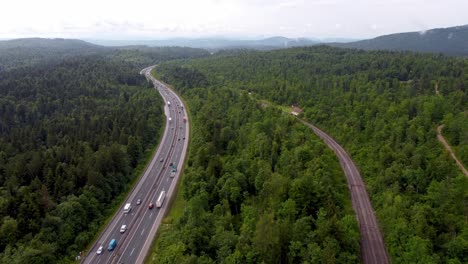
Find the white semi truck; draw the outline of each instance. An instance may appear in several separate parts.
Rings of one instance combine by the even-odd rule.
[[[166,193],[165,191],[162,191],[159,196],[158,200],[156,202],[156,207],[160,208],[162,205],[165,199]]]
[[[131,210],[131,204],[130,203],[126,203],[124,207],[124,213],[129,213]]]

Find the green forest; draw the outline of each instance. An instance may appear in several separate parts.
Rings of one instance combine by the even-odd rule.
[[[191,114],[192,132],[188,165],[184,171],[183,190],[181,194],[188,203],[181,217],[175,220],[170,228],[161,233],[154,261],[158,263],[289,263],[356,263],[359,259],[359,231],[351,205],[344,175],[334,154],[310,130],[279,110],[257,102],[245,92],[229,88],[195,88],[186,90],[181,94],[187,102]]]
[[[72,263],[76,255],[90,244],[106,221],[117,207],[141,170],[135,169],[143,166],[155,147],[164,127],[163,102],[157,92],[139,72],[143,66],[169,59],[205,56],[207,51],[181,48],[135,49],[108,49],[59,43],[55,47],[49,41],[42,46],[37,43],[25,43],[26,47],[0,47],[0,255],[0,263]]]
[[[392,263],[468,263],[468,181],[437,139],[436,127],[444,125],[442,132],[466,167],[468,163],[468,119],[467,115],[468,59],[440,55],[399,52],[349,50],[322,46],[267,51],[227,50],[211,55],[202,49],[131,47],[107,48],[75,40],[52,40],[31,39],[0,43],[0,263],[71,263],[79,252],[86,249],[118,206],[138,176],[155,147],[164,127],[163,103],[158,93],[138,72],[145,66],[159,64],[153,73],[160,79],[172,85],[184,99],[190,114],[191,133],[188,159],[174,208],[181,208],[180,213],[165,220],[148,262],[155,263],[360,263],[359,231],[343,172],[333,152],[309,129],[283,110],[295,104],[305,111],[300,117],[318,126],[336,139],[350,154],[362,174],[380,225]]]
[[[344,177],[332,153],[302,125],[268,106],[268,102],[284,106],[297,105],[304,110],[303,118],[322,128],[344,146],[356,163],[363,177],[379,222],[392,263],[468,263],[468,181],[438,141],[436,135],[437,126],[445,124],[444,133],[466,167],[468,150],[467,115],[468,60],[434,54],[376,51],[367,52],[318,46],[263,52],[242,50],[224,51],[206,58],[162,63],[154,73],[162,80],[174,86],[188,102],[193,122],[190,157],[181,188],[186,205],[182,215],[161,233],[151,261],[161,263],[356,263],[359,258],[359,234],[350,205]]]

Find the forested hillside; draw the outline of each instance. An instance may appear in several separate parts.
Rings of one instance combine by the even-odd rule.
[[[70,263],[78,253],[86,247],[96,235],[105,221],[120,202],[119,196],[128,189],[137,175],[135,168],[143,165],[155,146],[164,126],[163,103],[158,94],[139,73],[139,65],[149,63],[139,59],[151,53],[152,63],[173,58],[184,58],[206,54],[201,50],[179,48],[175,49],[155,49],[143,55],[134,49],[114,50],[89,49],[87,45],[71,45],[61,42],[57,45],[43,46],[11,47],[0,51],[2,69],[0,73],[0,263]],[[63,50],[74,50],[69,56],[61,57]],[[25,56],[15,56],[24,50],[28,50]]]
[[[163,63],[158,69],[162,79],[183,91],[194,92],[193,87],[205,87],[209,92],[200,93],[192,104],[192,113],[199,117],[198,111],[210,111],[210,116],[198,123],[224,122],[216,114],[224,108],[232,115],[238,116],[252,111],[246,107],[239,107],[235,112],[226,97],[220,104],[224,107],[200,110],[200,106],[211,105],[215,98],[203,95],[220,88],[249,92],[253,98],[264,99],[286,106],[296,104],[305,110],[304,117],[334,136],[348,151],[357,164],[364,178],[385,237],[385,241],[393,263],[468,263],[468,180],[455,165],[436,138],[436,127],[447,122],[449,137],[453,144],[460,146],[461,152],[466,151],[467,134],[463,128],[468,122],[466,114],[467,105],[468,61],[435,55],[376,51],[372,52],[354,51],[325,47],[311,47],[268,52],[232,51],[218,54],[209,58],[182,62]],[[255,239],[255,228],[267,223],[275,227],[281,220],[281,214],[274,214],[248,226],[244,222],[251,212],[244,208],[247,213],[241,210],[241,234],[235,244],[240,254],[216,259],[229,261],[238,256],[249,256],[244,249],[243,231],[248,231]],[[249,137],[241,133],[249,128],[258,129],[301,129],[294,123],[282,123],[282,118],[275,118],[270,122],[260,120],[271,120],[272,116],[262,113],[258,120],[263,125],[249,125],[245,128],[233,129],[239,133],[230,134],[233,142],[243,142]],[[162,248],[188,254],[199,254],[214,249],[205,247],[200,251],[193,251],[194,246],[176,231],[161,238]],[[174,229],[183,230],[184,234],[199,234],[194,221],[190,216],[194,210],[190,206],[203,206],[198,201],[190,203],[180,223],[176,223]],[[295,135],[282,134],[282,140],[290,149],[276,154],[297,153],[296,158],[315,157],[300,152],[299,144],[287,144],[289,140],[306,144],[313,139],[295,140]],[[319,187],[312,181],[303,182],[306,192],[323,195],[329,187],[338,195],[345,195],[344,190],[326,182]],[[324,163],[321,169],[312,166],[303,177],[307,178],[332,168],[339,169],[331,163]],[[275,134],[265,133],[266,137],[249,141],[261,151],[268,140],[275,141]],[[283,248],[293,248],[298,245],[292,239],[280,248],[269,247],[269,254],[283,254]],[[216,131],[211,136],[217,141],[231,130],[218,130],[224,127],[214,125],[205,131]],[[193,179],[205,174],[201,171],[190,174],[190,167],[185,182],[188,191]],[[297,171],[297,162],[288,162],[289,167],[280,174],[287,177]],[[284,197],[296,202],[293,183]],[[251,151],[251,145],[236,144],[242,153]],[[316,230],[313,220],[299,229]],[[220,145],[212,144],[206,153],[219,151]],[[199,166],[195,162],[198,154],[192,153],[192,166]],[[316,218],[311,210],[301,216]],[[171,238],[178,242],[171,246],[167,243]],[[245,162],[251,162],[253,156],[246,156]],[[311,263],[327,262],[316,258]],[[312,246],[307,252],[311,254],[316,246]],[[310,196],[303,201],[315,201]],[[297,259],[287,258],[292,264]],[[198,186],[203,190],[205,183]],[[194,146],[199,142],[194,138]]]
[[[139,46],[117,47],[107,47],[96,45],[79,40],[67,39],[56,39],[29,38],[25,39],[16,39],[5,41],[0,41],[0,72],[11,69],[25,66],[29,66],[40,63],[57,61],[65,59],[73,58],[77,56],[89,56],[93,55],[104,56],[108,59],[118,63],[123,63],[130,64],[136,67],[144,67],[164,61],[175,59],[185,59],[202,57],[210,55],[208,51],[200,49],[176,47],[153,47]]]
[[[158,263],[313,263],[320,261],[327,263],[356,263],[359,259],[359,231],[351,206],[344,176],[334,155],[310,130],[275,108],[260,104],[254,100],[245,92],[228,88],[201,88],[191,89],[187,86],[180,86],[180,90],[187,101],[192,116],[191,149],[182,187],[183,197],[187,202],[183,215],[161,234],[154,261]]]
[[[331,43],[326,45],[347,48],[354,48],[368,50],[392,50],[425,52],[440,53],[455,56],[468,56],[468,25],[460,26],[445,28],[440,28],[419,32],[410,32],[385,35],[370,39],[346,43]]]

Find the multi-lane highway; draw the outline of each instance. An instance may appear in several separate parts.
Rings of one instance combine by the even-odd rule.
[[[351,195],[352,203],[359,225],[361,237],[361,256],[363,264],[373,264],[377,263],[382,264],[386,264],[390,263],[381,232],[380,231],[368,194],[361,176],[354,163],[346,152],[336,141],[321,130],[311,124],[301,120],[301,122],[310,127],[336,154],[347,179],[348,185]]]
[[[86,255],[81,263],[142,263],[149,250],[152,241],[167,209],[168,202],[173,194],[182,168],[188,146],[189,126],[186,110],[181,100],[174,92],[151,76],[150,72],[154,66],[143,69],[140,73],[145,75],[154,85],[164,99],[165,103],[166,127],[157,151],[144,173],[113,218]],[[163,191],[166,195],[161,207],[157,207],[157,201]],[[118,242],[113,250],[108,250],[109,242],[114,239]],[[127,213],[124,212],[124,207],[129,202],[132,209]],[[122,233],[121,226],[126,225],[127,229]],[[97,250],[102,246],[102,252],[98,255]],[[153,204],[151,209],[149,203]]]

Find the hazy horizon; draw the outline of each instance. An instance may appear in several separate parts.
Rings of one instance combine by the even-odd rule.
[[[123,0],[108,0],[100,1],[84,0],[79,2],[67,3],[57,0],[32,1],[28,0],[20,2],[9,1],[2,6],[4,12],[0,18],[0,39],[28,38],[32,37],[113,40],[157,40],[173,38],[215,38],[256,39],[280,36],[291,38],[299,38],[323,39],[330,38],[361,39],[402,32],[422,31],[434,28],[443,28],[468,24],[465,13],[468,8],[468,1],[456,0],[439,1],[435,0],[358,0],[354,1],[338,0],[237,0],[204,0],[194,1],[178,0],[168,1],[142,0],[130,6]]]

